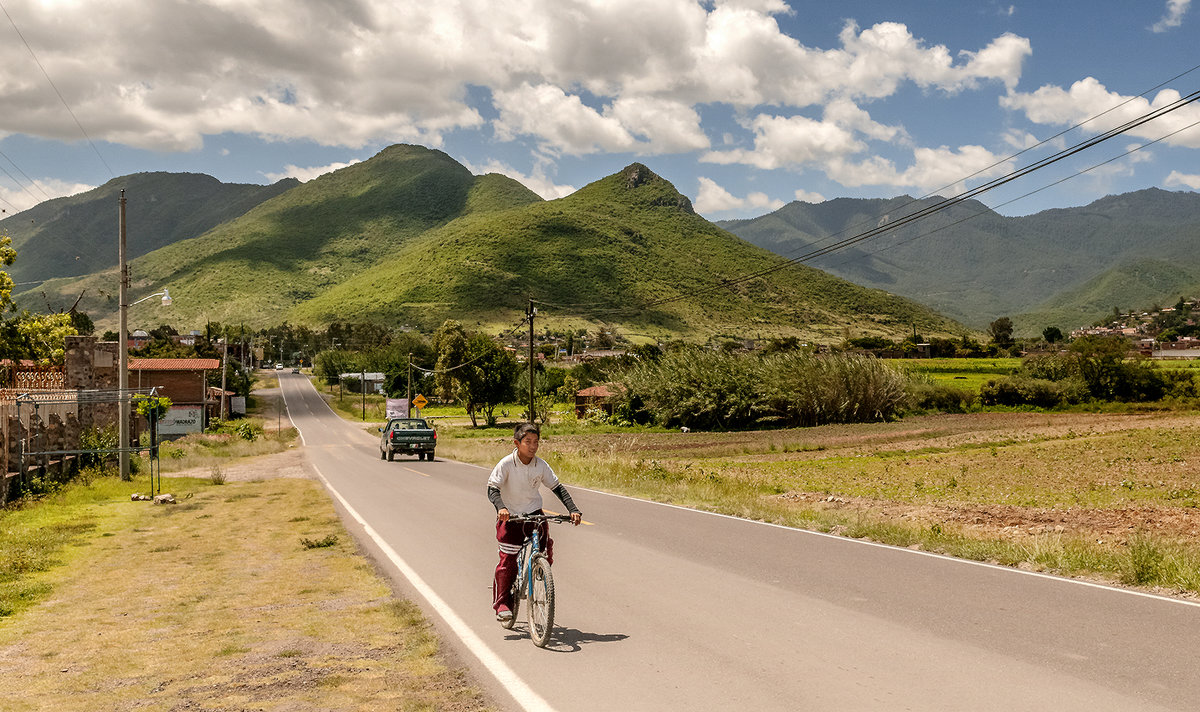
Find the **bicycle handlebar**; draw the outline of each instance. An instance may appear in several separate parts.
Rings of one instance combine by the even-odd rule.
[[[508,522],[539,522],[544,521],[558,523],[563,523],[571,521],[570,515],[563,515],[559,514],[553,515],[547,515],[543,514],[539,515],[531,514],[529,515],[510,515]]]

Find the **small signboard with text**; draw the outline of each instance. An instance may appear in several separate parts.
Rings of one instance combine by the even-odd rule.
[[[386,418],[405,418],[409,417],[409,405],[407,399],[399,398],[386,398]]]
[[[158,421],[158,432],[159,436],[170,435],[184,435],[192,433],[198,433],[203,431],[203,406],[171,406],[164,417]]]

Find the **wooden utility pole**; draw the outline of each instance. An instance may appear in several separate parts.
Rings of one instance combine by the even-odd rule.
[[[408,352],[408,357],[407,384],[407,402],[408,416],[412,418],[412,353]]]
[[[532,425],[536,420],[534,406],[534,319],[536,312],[532,297],[529,299],[529,305],[527,314],[529,323],[529,421]]]

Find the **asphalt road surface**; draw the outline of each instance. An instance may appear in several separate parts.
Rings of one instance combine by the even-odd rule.
[[[281,383],[290,416],[349,528],[434,621],[437,629],[501,707],[514,710],[1065,710],[1200,710],[1200,605],[678,508],[571,487],[570,472],[559,472],[589,524],[552,528],[555,544],[556,628],[546,650],[532,646],[523,614],[513,631],[501,629],[490,607],[492,573],[497,560],[493,508],[484,495],[487,470],[453,461],[380,460],[375,437],[333,415],[304,376],[282,374]],[[552,493],[543,492],[547,510],[563,510]]]

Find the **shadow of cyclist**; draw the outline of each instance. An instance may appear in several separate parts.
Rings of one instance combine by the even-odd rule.
[[[625,634],[604,634],[588,633],[575,629],[556,626],[552,632],[550,640],[545,648],[549,651],[563,653],[579,652],[584,644],[615,642],[626,640],[629,636]],[[528,639],[528,630],[522,631],[515,627],[510,634],[505,636],[506,640]]]

